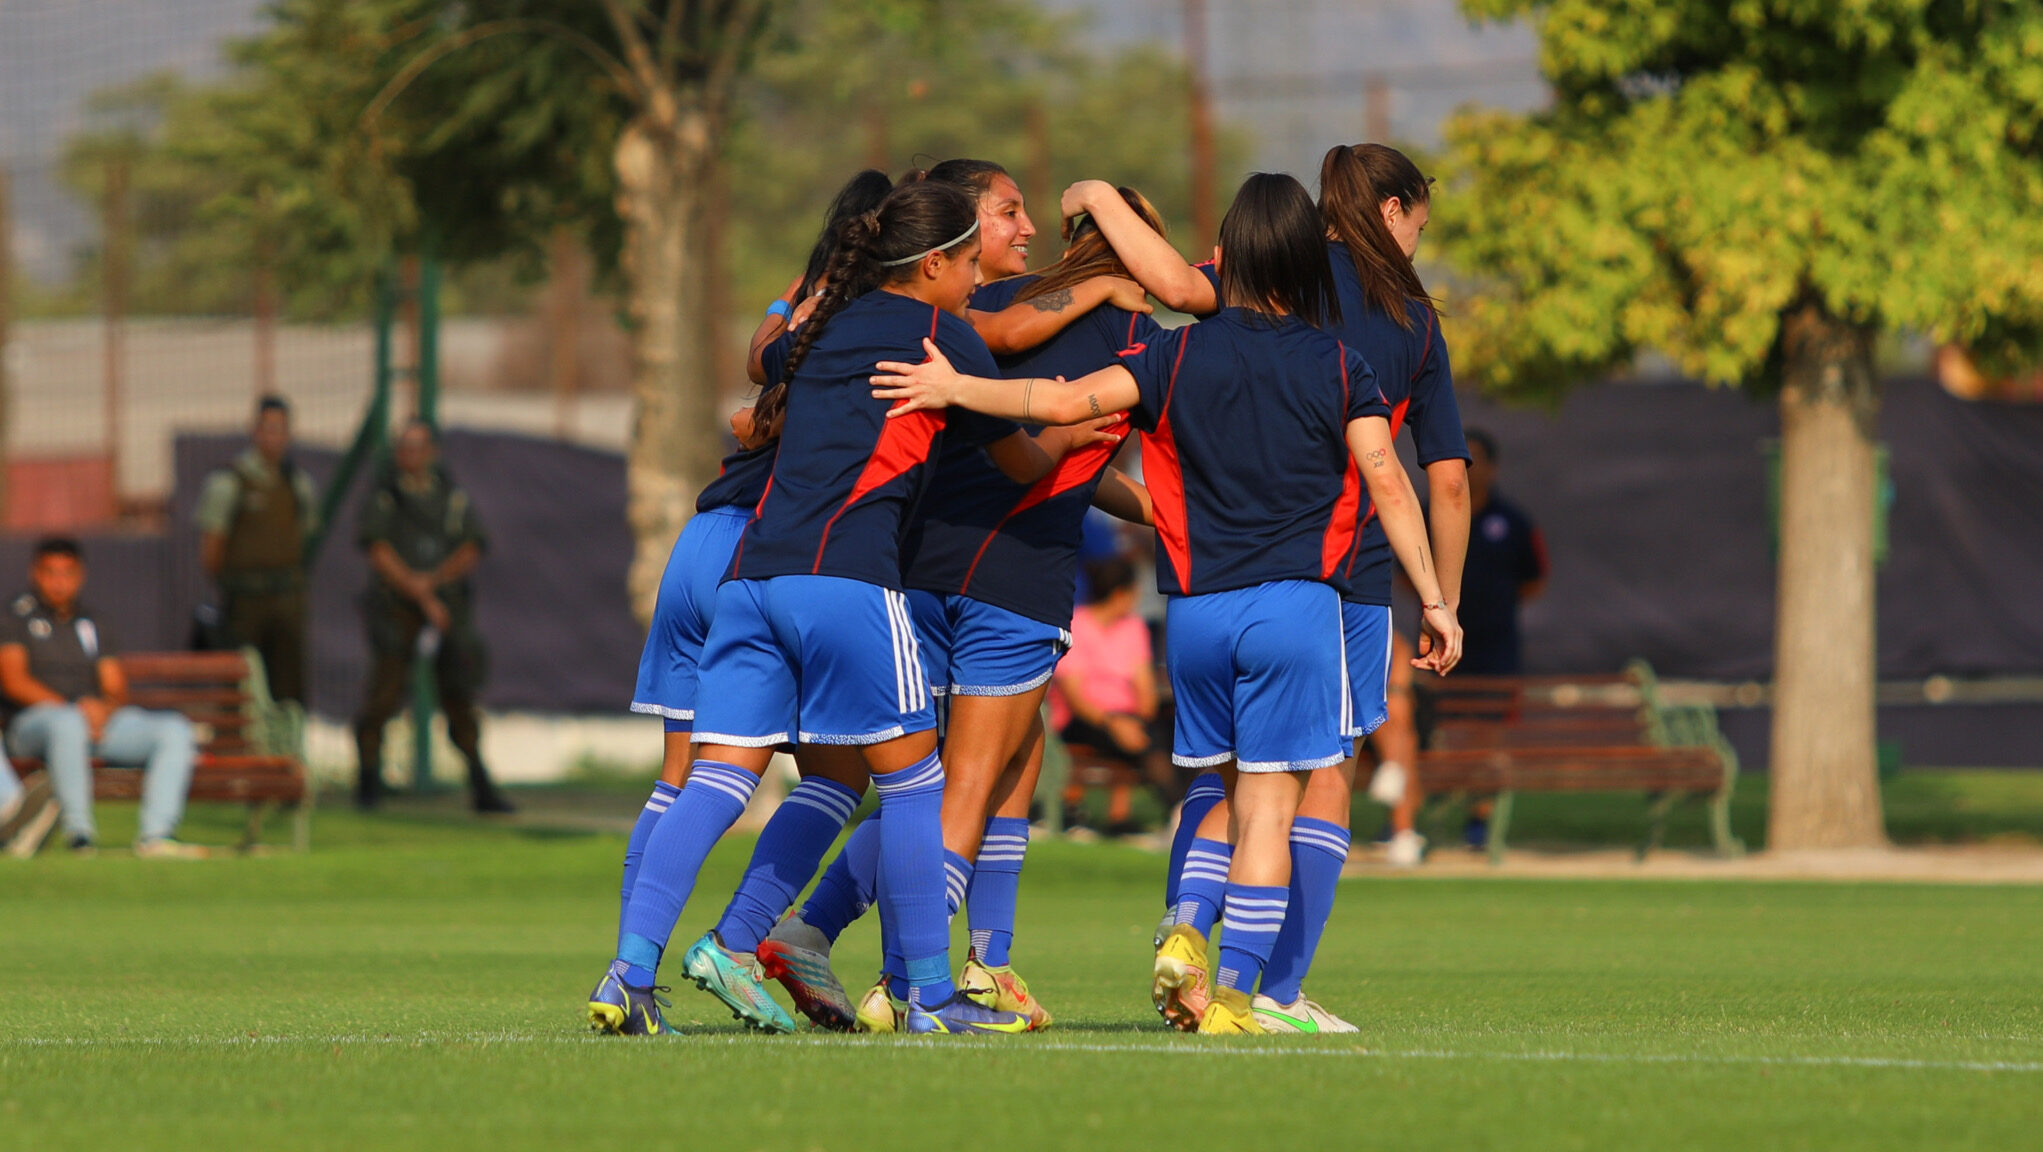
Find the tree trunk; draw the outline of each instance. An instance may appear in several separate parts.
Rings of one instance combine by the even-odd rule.
[[[677,94],[637,117],[621,134],[614,154],[619,214],[625,226],[622,259],[632,331],[635,416],[627,457],[627,513],[636,544],[627,584],[634,613],[643,624],[650,621],[664,565],[702,487],[714,477],[721,453],[706,285],[710,275],[704,206],[705,177],[714,158],[712,117],[698,106],[690,106]]]
[[[1878,847],[1885,845],[1875,741],[1875,439],[1878,398],[1871,357],[1872,333],[1811,304],[1792,312],[1783,326],[1785,364],[1781,408],[1780,548],[1768,846],[1775,850]]]

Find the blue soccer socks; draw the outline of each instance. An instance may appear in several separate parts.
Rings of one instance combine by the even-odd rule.
[[[1267,963],[1284,920],[1288,899],[1288,888],[1281,886],[1259,886],[1229,883],[1226,887],[1217,986],[1246,992],[1253,990]]]
[[[834,842],[862,795],[839,782],[812,776],[798,782],[762,830],[745,876],[715,929],[724,947],[736,953],[751,954],[814,874],[824,852]]]
[[[743,812],[760,778],[741,768],[717,761],[696,760],[681,794],[654,827],[643,853],[617,956],[628,965],[625,982],[639,987],[652,986],[661,956],[709,851]]]
[[[946,848],[944,855],[946,921],[954,918],[957,911],[964,904],[974,871],[973,864],[962,856]]]
[[[1195,839],[1188,849],[1178,888],[1176,923],[1193,927],[1203,936],[1211,936],[1214,923],[1218,919],[1228,888],[1227,877],[1232,857],[1233,847],[1224,841]]]
[[[679,795],[680,789],[661,780],[655,783],[654,788],[635,823],[628,840],[624,860],[621,888],[619,935],[620,945],[624,932],[623,924],[628,912],[633,890],[646,844],[659,820]]]
[[[947,879],[941,835],[943,768],[934,754],[897,771],[871,777],[886,815],[881,832],[879,897],[884,921],[893,924],[903,969],[900,974],[910,986],[910,1002],[933,1005],[947,1000],[954,990],[948,961],[949,919],[944,907]]]
[[[1194,779],[1188,787],[1180,808],[1179,823],[1172,840],[1166,895],[1166,907],[1177,908],[1180,898],[1180,883],[1187,855],[1195,839],[1200,825],[1213,808],[1226,797],[1222,777],[1216,772],[1206,772]]]
[[[1018,817],[991,817],[987,822],[967,895],[968,918],[972,947],[981,963],[997,968],[1009,964],[1017,909],[1019,880],[1029,841],[1029,821]]]
[[[854,830],[843,848],[829,865],[800,912],[800,918],[834,943],[847,926],[865,913],[877,898],[882,812],[873,812]]]
[[[1284,1005],[1296,1002],[1331,913],[1340,876],[1348,854],[1351,836],[1345,827],[1326,821],[1302,817],[1295,819],[1290,836],[1292,867],[1286,918],[1272,950],[1264,973],[1262,993]]]

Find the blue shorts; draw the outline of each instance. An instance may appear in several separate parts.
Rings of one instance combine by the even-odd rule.
[[[717,587],[727,570],[738,541],[751,515],[750,510],[732,506],[700,512],[689,519],[674,547],[662,575],[654,616],[642,653],[630,711],[663,716],[671,721],[693,721],[695,713],[700,656],[714,616]]]
[[[1392,610],[1387,606],[1360,604],[1344,601],[1342,605],[1347,664],[1351,693],[1351,726],[1347,736],[1358,741],[1372,733],[1387,720],[1387,684],[1392,651]]]
[[[703,649],[700,676],[711,688],[698,704],[694,739],[697,743],[759,748],[784,743],[863,745],[877,743],[935,727],[930,694],[905,594],[857,580],[830,576],[790,575],[758,580],[729,580],[718,589],[714,621]]]
[[[1017,696],[1048,684],[1059,659],[1071,644],[1068,630],[962,595],[910,590],[908,596],[930,685],[937,695],[988,696]]]
[[[1171,598],[1166,619],[1166,653],[1176,708],[1174,762],[1183,767],[1210,768],[1233,760],[1241,772],[1305,771],[1342,763],[1352,752],[1341,600],[1331,587],[1314,581],[1290,580],[1217,593]]]

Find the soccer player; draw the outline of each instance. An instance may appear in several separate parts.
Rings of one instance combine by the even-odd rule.
[[[1392,437],[1408,424],[1429,486],[1431,546],[1442,591],[1457,610],[1469,525],[1467,452],[1435,309],[1411,261],[1429,216],[1430,182],[1403,153],[1383,145],[1365,144],[1330,148],[1322,163],[1320,205],[1340,313],[1327,329],[1369,361],[1389,411]],[[1315,773],[1293,828],[1291,912],[1272,958],[1269,980],[1254,1006],[1265,1027],[1275,1031],[1352,1032],[1355,1027],[1304,996],[1301,987],[1330,911],[1349,846],[1349,817],[1355,768],[1353,759]],[[1366,512],[1343,569],[1349,583],[1343,605],[1356,740],[1370,736],[1387,716],[1387,681],[1391,657],[1391,550],[1372,508]],[[1064,206],[1100,211],[1103,228],[1128,249],[1131,271],[1167,302],[1195,313],[1210,312],[1220,300],[1213,266],[1189,267],[1161,238],[1120,212],[1094,181],[1068,189]],[[1225,805],[1213,798],[1217,781],[1206,778],[1194,783],[1208,808],[1183,814],[1168,901],[1177,911],[1166,916],[1207,931],[1220,914],[1219,903],[1228,856]]]
[[[917,353],[921,339],[987,371],[994,367],[983,343],[958,316],[975,283],[979,223],[971,199],[948,185],[924,182],[896,189],[873,211],[846,225],[815,311],[796,337],[767,349],[768,372],[788,385],[780,451],[764,493],[734,552],[703,651],[700,678],[719,687],[696,702],[694,761],[684,787],[646,845],[619,952],[596,996],[623,1020],[660,1032],[656,970],[705,856],[745,806],[775,747],[792,741],[857,748],[878,791],[884,815],[881,902],[897,925],[905,970],[907,1032],[1024,1031],[1026,1018],[985,1008],[957,994],[949,965],[940,822],[942,778],[929,693],[900,580],[899,541],[905,518],[927,489],[931,460],[948,436],[978,441],[1018,479],[1038,479],[1086,434],[1030,438],[1011,425],[962,413],[924,413],[893,421],[862,385],[877,360]],[[747,1011],[766,998],[748,969],[735,965],[719,975],[747,988],[718,991],[753,1026],[783,1031],[783,1018]],[[697,980],[722,950],[708,934],[684,956],[684,968]]]
[[[1033,1028],[1048,1027],[1052,1018],[1009,964],[1019,880],[1028,842],[1027,812],[1042,758],[1041,703],[1058,659],[1068,646],[1083,516],[1097,498],[1117,514],[1147,523],[1146,492],[1108,465],[1117,443],[1101,443],[1066,456],[1055,472],[1032,485],[1015,483],[969,444],[946,448],[929,497],[910,532],[904,578],[935,694],[946,699],[944,831],[949,904],[968,906],[973,948],[960,982],[981,1003],[1027,1015]],[[760,955],[801,1004],[829,993],[815,978],[828,973],[828,950],[840,932],[868,906],[877,869],[873,847],[880,830],[870,820],[856,832],[801,913],[773,929]],[[1089,311],[1038,348],[998,359],[1004,376],[1082,375],[1107,365],[1161,331],[1145,314],[1107,305]],[[1043,312],[1068,312],[1078,286],[1125,272],[1095,228],[1080,222],[1061,261],[1040,276],[1022,275],[987,283],[973,295],[974,308],[1009,311],[1041,302]],[[896,1012],[878,985],[859,1004],[858,1019],[867,1030],[889,1030]],[[1153,226],[1161,226],[1152,207],[1131,189],[1121,193]]]
[[[778,452],[777,413],[784,408],[785,388],[775,380],[756,406],[733,417],[742,446],[723,460],[718,478],[706,486],[665,567],[652,623],[642,654],[631,711],[663,716],[666,730],[662,772],[628,839],[624,862],[618,937],[620,944],[645,843],[684,785],[692,758],[691,730],[698,690],[701,651],[714,615],[715,594],[742,531],[764,491]],[[788,799],[797,806],[772,832],[762,832],[755,858],[782,872],[800,871],[795,890],[805,883],[859,801],[865,782],[863,763],[849,750],[813,746],[796,751],[804,776]],[[833,198],[802,275],[768,310],[754,338],[754,352],[785,334],[794,304],[809,298],[820,281],[844,224],[876,208],[893,186],[886,174],[870,169],[853,176]],[[637,1029],[643,1020],[622,1021],[611,1005],[593,993],[589,1008],[592,1024],[601,1030]],[[779,1011],[769,1000],[755,1009],[763,1013]]]
[[[1339,316],[1320,216],[1301,186],[1287,175],[1250,176],[1222,223],[1220,275],[1227,307],[1208,320],[1159,336],[1121,363],[1073,381],[1000,381],[961,373],[930,343],[928,362],[883,362],[873,379],[876,397],[903,401],[896,413],[955,405],[1011,418],[1061,424],[1124,408],[1145,437],[1145,467],[1163,552],[1158,588],[1171,597],[1166,623],[1169,670],[1178,709],[1174,757],[1183,766],[1218,768],[1226,784],[1235,834],[1225,893],[1227,915],[1216,988],[1205,990],[1206,940],[1192,925],[1175,925],[1157,959],[1155,991],[1167,1018],[1179,1019],[1199,1000],[1199,1032],[1262,1033],[1249,1001],[1285,917],[1291,868],[1289,834],[1310,771],[1344,762],[1352,752],[1340,595],[1365,483],[1392,545],[1424,601],[1428,667],[1445,672],[1459,656],[1460,629],[1437,581],[1415,495],[1393,450],[1388,417],[1367,363],[1319,327]]]

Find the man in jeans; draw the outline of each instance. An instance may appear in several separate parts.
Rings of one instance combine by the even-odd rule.
[[[0,704],[7,712],[6,742],[13,755],[42,760],[48,770],[68,847],[75,853],[90,854],[95,849],[90,758],[97,756],[112,765],[141,766],[144,772],[136,855],[146,857],[189,858],[206,855],[204,848],[180,843],[172,837],[182,814],[196,755],[191,723],[180,713],[147,711],[126,704],[127,686],[109,632],[77,598],[86,576],[78,542],[53,536],[36,544],[31,567],[31,588],[0,614]]]

